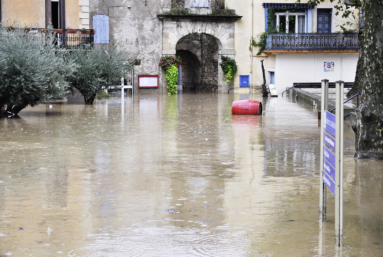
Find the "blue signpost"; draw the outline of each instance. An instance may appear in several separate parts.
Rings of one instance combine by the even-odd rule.
[[[336,113],[335,115],[327,111],[328,107],[328,92],[329,80],[322,80],[322,91],[321,112],[323,115],[321,126],[321,146],[320,189],[320,207],[321,221],[326,221],[326,188],[327,186],[335,197],[335,227],[336,241],[338,246],[342,246],[343,228],[343,120],[344,114],[343,107],[344,81],[336,81]]]

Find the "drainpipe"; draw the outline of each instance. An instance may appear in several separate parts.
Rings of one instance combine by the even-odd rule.
[[[250,94],[254,93],[253,92],[253,72],[252,74],[253,68],[253,51],[251,47],[251,51],[250,70]],[[252,8],[251,30],[252,32],[251,31],[252,36],[250,41],[250,45],[252,44],[253,36],[254,30],[253,32],[254,16],[254,0],[252,0],[251,6]]]
[[[60,9],[60,29],[62,29],[62,43],[65,48],[66,42],[65,43],[66,32],[66,5],[65,0],[61,0],[59,1]]]
[[[51,0],[45,0],[45,28],[49,29],[48,28],[50,24],[51,26]]]

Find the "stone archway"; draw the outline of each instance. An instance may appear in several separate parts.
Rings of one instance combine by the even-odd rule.
[[[183,70],[182,83],[184,91],[203,92],[218,92],[218,78],[219,68],[218,70],[219,46],[217,40],[211,35],[204,33],[192,33],[181,38],[176,45],[176,55],[181,57],[183,64]]]
[[[183,38],[192,35],[199,34],[203,36],[207,35],[210,39],[214,39],[218,46],[218,61],[220,61],[221,54],[229,57],[235,59],[235,42],[234,38],[235,32],[235,22],[198,21],[189,19],[174,20],[165,18],[163,21],[163,45],[162,54],[163,56],[172,55],[176,55],[177,46]],[[217,64],[218,74],[218,92],[223,92],[228,93],[230,85],[226,84],[226,80],[221,68],[218,69],[218,65]],[[177,48],[181,51],[183,48]],[[182,50],[184,51],[190,51],[188,50]]]

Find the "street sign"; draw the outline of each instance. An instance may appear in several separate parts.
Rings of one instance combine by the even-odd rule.
[[[325,111],[324,114],[324,121],[325,121],[324,125],[324,129],[328,132],[333,136],[335,137],[336,133],[336,125],[335,127],[336,120],[336,116],[331,113],[327,111]]]
[[[343,122],[344,112],[343,108],[344,85],[344,81],[336,81],[336,113],[335,115],[327,111],[328,107],[328,96],[329,80],[322,80],[321,111],[323,118],[321,122],[321,132],[320,177],[320,206],[321,222],[326,221],[326,187],[328,187],[335,197],[335,233],[337,246],[341,246],[343,238]]]
[[[330,165],[327,161],[324,161],[323,165],[324,169],[323,176],[323,181],[334,195],[335,195],[335,168]]]
[[[324,142],[327,148],[328,148],[333,152],[335,152],[335,139],[326,133],[324,135]]]
[[[335,154],[334,154],[328,149],[326,148],[328,147],[324,147],[323,151],[323,155],[326,160],[334,167],[336,166],[336,162],[335,158],[336,160]]]

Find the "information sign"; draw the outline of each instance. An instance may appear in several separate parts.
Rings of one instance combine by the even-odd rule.
[[[326,133],[324,133],[324,142],[326,146],[334,152],[335,152],[335,139],[331,137],[331,136]]]
[[[323,155],[326,160],[334,167],[335,167],[335,155],[326,147],[324,147],[323,150]]]
[[[336,135],[336,128],[335,130],[336,124],[336,116],[331,113],[327,111],[325,111],[324,114],[324,129],[328,132],[333,136],[335,137]]]
[[[343,107],[344,87],[344,81],[336,81],[336,102],[335,104],[336,116],[328,111],[328,96],[329,80],[322,80],[321,109],[322,116],[321,129],[320,180],[320,210],[322,221],[326,221],[326,188],[329,188],[335,199],[335,233],[337,246],[342,246],[343,226],[343,147],[344,111]]]

